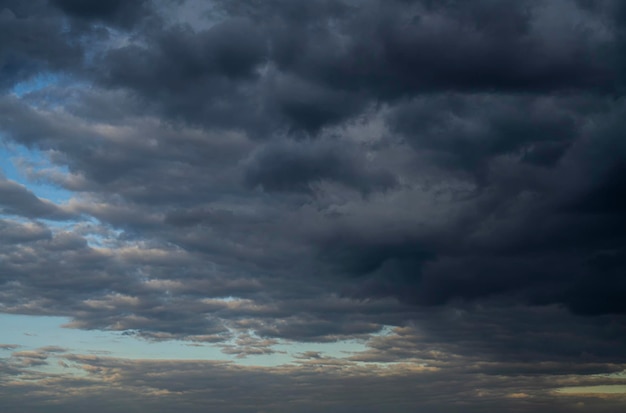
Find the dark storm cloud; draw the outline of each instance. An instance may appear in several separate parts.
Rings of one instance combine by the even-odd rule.
[[[128,1],[122,0],[114,0],[104,1],[90,0],[86,1],[80,0],[51,0],[50,3],[61,10],[68,15],[77,18],[89,20],[101,21],[107,23],[112,23],[117,25],[128,26],[140,18],[145,16],[148,10],[145,6],[146,0],[132,0]]]
[[[104,84],[110,87],[122,87],[130,89],[146,100],[149,105],[174,118],[215,127],[247,127],[246,123],[252,122],[256,111],[253,93],[259,93],[254,81],[258,76],[257,68],[265,62],[267,45],[263,35],[250,20],[242,18],[232,18],[197,33],[188,27],[177,26],[151,34],[146,39],[147,47],[133,44],[112,50],[103,56],[98,68]]]
[[[115,85],[129,86],[138,89],[144,93],[166,93],[168,89],[173,99],[177,93],[194,92],[189,88],[192,84],[216,77],[219,82],[221,76],[226,80],[246,79],[253,75],[255,67],[261,63],[265,54],[265,43],[252,22],[242,19],[233,18],[198,33],[187,27],[175,27],[158,34],[147,47],[129,46],[112,51],[104,62],[109,72],[107,80]],[[190,89],[174,92],[178,87],[185,87]]]
[[[2,1],[0,5],[0,90],[4,91],[10,89],[18,83],[43,72],[71,70],[80,65],[82,58],[82,48],[74,42],[64,30],[63,21],[54,13],[49,13],[43,1],[22,2],[16,1]]]
[[[251,161],[246,171],[246,183],[254,187],[258,185],[267,191],[284,191],[307,192],[312,190],[312,186],[324,180],[335,181],[366,193],[372,190],[389,188],[396,184],[394,177],[384,171],[376,171],[373,165],[369,166],[367,160],[358,156],[358,148],[346,148],[335,145],[322,144],[315,142],[306,142],[290,143],[266,147],[258,154]]]
[[[416,323],[394,329],[391,333],[373,337],[370,341],[368,350],[353,356],[354,360],[379,361],[399,361],[414,359],[435,366],[449,362],[452,354],[469,364],[473,361],[488,361],[495,374],[499,368],[508,370],[507,363],[519,366],[533,360],[535,364],[526,368],[547,369],[556,374],[598,374],[602,372],[620,372],[625,361],[623,350],[624,338],[619,331],[624,327],[623,320],[613,316],[605,316],[596,318],[582,317],[570,318],[565,316],[567,310],[558,306],[501,308],[459,305],[455,308],[441,308],[423,315]],[[578,360],[568,371],[560,364],[574,357]],[[487,341],[480,336],[489,336]],[[588,337],[580,341],[581,336]]]
[[[245,356],[276,354],[280,341],[323,342],[369,338],[367,351],[353,355],[353,361],[425,363],[427,379],[409,374],[384,378],[379,396],[397,411],[412,411],[415,387],[405,384],[416,379],[432,411],[453,411],[460,406],[434,408],[458,387],[457,399],[481,400],[463,411],[495,411],[515,399],[517,411],[570,411],[574,399],[546,407],[542,388],[551,376],[561,376],[558,387],[582,382],[581,376],[623,370],[626,228],[624,191],[626,108],[622,95],[625,39],[622,3],[574,1],[320,1],[298,2],[217,1],[210,9],[194,2],[168,3],[170,8],[199,7],[207,19],[189,26],[165,15],[160,2],[0,2],[3,91],[38,74],[60,71],[71,80],[66,88],[54,80],[20,97],[7,92],[0,99],[2,139],[40,152],[52,164],[51,170],[27,169],[28,177],[72,191],[74,197],[59,207],[11,180],[0,181],[0,222],[1,308],[3,312],[71,317],[70,327],[121,331],[153,340],[180,339],[220,345],[226,354]],[[59,386],[96,386],[98,397],[119,396],[135,407],[138,375],[153,371],[161,378],[162,364],[66,359],[87,365],[93,379],[60,382]],[[306,371],[241,372],[230,366],[208,364],[227,380],[253,377],[250,400],[231,411],[257,411],[259,399],[276,409],[265,396]],[[283,397],[297,411],[310,411],[307,402],[335,394],[328,411],[341,411],[347,400],[330,389],[347,376],[318,374],[309,393]],[[180,401],[178,391],[198,401],[199,382],[170,380],[150,387],[171,406]],[[376,378],[354,374],[346,386],[356,394],[377,386]],[[310,355],[301,365],[340,366],[348,361]],[[169,374],[211,380],[185,365]],[[353,411],[381,411],[367,400],[351,406]],[[40,219],[66,220],[67,227],[46,226]],[[122,380],[117,390],[97,384],[106,379]],[[13,395],[41,390],[35,382],[29,389],[13,387]],[[618,411],[610,400],[596,411]],[[517,381],[499,381],[518,370]],[[73,393],[76,407],[86,402]]]
[[[593,30],[584,19],[575,26],[556,24],[551,19],[564,14],[571,18],[572,7],[564,3],[531,2],[525,1],[508,4],[493,2],[386,2],[369,1],[365,2],[346,2],[349,12],[329,14],[328,2],[314,2],[298,14],[301,19],[293,19],[286,2],[273,2],[266,10],[265,18],[272,22],[273,44],[277,63],[281,69],[324,83],[341,90],[365,90],[379,97],[389,98],[442,89],[451,90],[485,91],[489,90],[546,91],[575,88],[605,89],[612,86],[615,73],[609,59],[602,59],[604,41],[595,42]],[[253,2],[238,2],[249,5]],[[320,10],[328,11],[320,15]]]
[[[401,132],[407,144],[419,150],[418,162],[430,163],[435,169],[421,169],[426,173],[415,193],[452,209],[447,222],[425,222],[423,227],[389,228],[388,213],[378,226],[355,215],[334,217],[335,230],[317,241],[322,256],[349,274],[362,276],[350,293],[362,296],[391,294],[413,303],[439,305],[455,299],[471,300],[507,294],[536,303],[563,303],[580,314],[623,313],[622,300],[616,298],[625,291],[619,273],[624,240],[619,173],[625,151],[615,132],[621,129],[622,102],[595,98],[523,97],[490,94],[457,96],[428,96],[398,107],[389,118],[391,127]],[[553,158],[539,162],[534,157],[547,147],[558,149]],[[596,255],[611,257],[612,264],[602,269],[594,264]],[[407,219],[398,214],[397,222]],[[418,215],[410,221],[422,221]]]
[[[284,119],[289,125],[288,130],[294,133],[302,131],[312,134],[318,133],[324,126],[336,124],[362,111],[367,101],[367,97],[359,94],[353,94],[316,83],[310,82],[294,76],[277,76],[269,85],[271,95],[267,103],[270,109],[276,110],[276,115]]]
[[[284,2],[272,2],[262,5],[252,2],[226,2],[220,15],[229,16],[206,30],[195,31],[188,27],[174,27],[148,32],[142,45],[133,44],[105,52],[96,70],[106,85],[127,88],[135,92],[163,114],[212,127],[238,127],[263,136],[285,128],[291,132],[315,134],[326,126],[340,123],[357,114],[370,102],[387,101],[431,91],[475,91],[546,92],[574,90],[606,91],[618,84],[619,65],[610,58],[613,45],[601,14],[578,8],[569,3],[518,2],[510,7],[487,2],[457,3],[442,5],[418,2],[340,2],[312,1],[303,7]],[[553,25],[553,18],[565,15],[567,23]]]
[[[447,167],[460,168],[478,173],[485,173],[484,168],[495,157],[510,154],[521,156],[521,161],[547,167],[554,166],[580,133],[581,119],[574,105],[556,97],[528,97],[513,95],[452,95],[447,94],[419,98],[409,103],[399,106],[391,117],[391,127],[406,137],[408,141],[418,149],[432,151],[435,158]]]

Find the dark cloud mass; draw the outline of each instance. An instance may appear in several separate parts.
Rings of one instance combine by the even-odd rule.
[[[626,8],[620,0],[431,1],[427,0],[252,0],[22,1],[0,0],[0,138],[5,170],[0,175],[0,309],[1,313],[68,317],[70,328],[114,331],[152,341],[177,340],[216,347],[239,359],[286,354],[279,346],[342,342],[359,343],[366,348],[339,358],[301,348],[291,364],[259,368],[223,362],[137,361],[79,355],[57,347],[21,351],[17,344],[0,344],[0,405],[2,412],[82,411],[90,403],[96,411],[203,411],[207,405],[224,412],[413,412],[617,412],[623,409],[625,392],[563,394],[559,387],[624,385],[626,362],[626,135]]]

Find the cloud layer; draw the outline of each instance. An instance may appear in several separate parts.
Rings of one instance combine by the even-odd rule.
[[[514,2],[397,0],[225,1],[0,1],[0,137],[5,148],[25,148],[41,157],[15,161],[26,181],[0,174],[0,312],[16,314],[67,316],[72,328],[122,331],[150,340],[178,339],[219,345],[227,355],[271,354],[277,344],[361,340],[369,349],[346,358],[309,371],[317,357],[271,370],[257,370],[210,362],[197,381],[225,374],[225,380],[250,380],[249,398],[231,411],[313,411],[309,400],[328,400],[328,411],[412,411],[415,387],[425,398],[425,411],[456,411],[460,405],[439,403],[445,387],[459,389],[453,400],[468,400],[462,411],[492,411],[515,399],[515,411],[584,411],[541,390],[555,376],[569,377],[553,388],[584,383],[588,375],[623,371],[626,321],[626,185],[625,100],[626,9],[621,1],[527,0]],[[168,370],[192,387],[144,384],[172,404],[198,402],[192,379],[199,371],[193,366],[90,358],[76,354],[63,359],[89,372],[89,378],[38,375],[36,383],[94,388],[94,397],[106,399],[119,390],[122,401],[142,388],[137,376],[147,374],[154,382]],[[40,355],[15,353],[2,367],[10,377],[47,359]],[[72,194],[66,201],[46,200],[27,182],[56,187]],[[294,392],[280,409],[263,395],[283,386]],[[23,392],[40,392],[10,382],[3,395],[9,407]],[[289,380],[309,374],[299,394]],[[68,395],[67,404],[77,410],[86,400]],[[618,411],[610,399],[593,411]],[[348,388],[345,398],[331,389],[338,382]],[[393,370],[389,375],[361,371],[367,367]],[[402,362],[424,371],[382,365]],[[468,374],[469,382],[459,384],[455,374]]]

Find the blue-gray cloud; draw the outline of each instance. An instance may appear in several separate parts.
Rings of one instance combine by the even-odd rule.
[[[30,2],[0,1],[0,105],[2,141],[40,152],[52,167],[29,169],[26,177],[70,191],[71,199],[61,205],[43,199],[25,185],[0,177],[0,311],[7,313],[67,316],[73,328],[118,330],[152,340],[179,339],[217,344],[229,355],[273,354],[281,340],[304,342],[368,340],[369,351],[353,356],[352,362],[427,361],[443,371],[447,364],[433,355],[503,370],[542,377],[612,373],[623,367],[626,251],[624,105],[625,8],[620,1],[521,1],[506,5],[491,1],[312,0],[307,2],[234,0],[210,3],[187,1],[88,2],[44,0]],[[118,360],[82,360],[97,374],[164,368],[158,364],[119,365]],[[571,404],[537,405],[507,388],[498,394],[517,394],[518,411],[567,411]],[[14,355],[25,363],[1,364],[10,375],[51,356]],[[505,400],[484,392],[473,411],[501,409]],[[200,10],[193,25],[168,17],[165,10]],[[268,383],[304,375],[287,369],[260,374]],[[343,399],[328,410],[383,411],[367,404],[350,405]],[[475,370],[465,388],[500,387],[496,379],[485,385]],[[17,95],[12,92],[16,85],[48,78],[53,79]],[[408,390],[387,407],[407,412]],[[153,390],[179,401],[175,388],[155,386]],[[255,372],[220,366],[237,377],[254,377]],[[351,389],[375,384],[354,374]],[[454,388],[452,373],[434,377]],[[75,378],[62,385],[98,387]],[[138,403],[133,390],[125,395],[130,407]],[[332,391],[322,385],[304,398]],[[257,411],[252,402],[231,411]],[[430,411],[452,411],[432,401]],[[293,411],[311,410],[294,399]],[[549,397],[538,387],[530,387],[536,397]],[[20,390],[12,386],[9,400],[17,400]],[[608,402],[596,411],[618,411]],[[271,390],[260,385],[253,399]],[[374,335],[392,327],[393,335]],[[322,355],[301,362],[318,363]],[[181,375],[194,374],[187,365]]]

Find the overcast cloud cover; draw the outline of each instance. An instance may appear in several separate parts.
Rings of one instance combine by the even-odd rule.
[[[190,345],[214,347],[247,363],[224,360],[141,360],[89,354],[59,346],[21,349],[18,337],[2,336],[0,366],[0,410],[7,413],[70,412],[334,412],[622,412],[626,401],[626,2],[619,0],[107,0],[0,0],[0,136],[6,170],[0,174],[0,313],[68,317],[67,329],[113,330],[146,341],[183,340]],[[314,350],[291,354],[288,362],[255,367],[254,356],[278,354],[290,346],[354,342],[363,348],[334,357]]]

